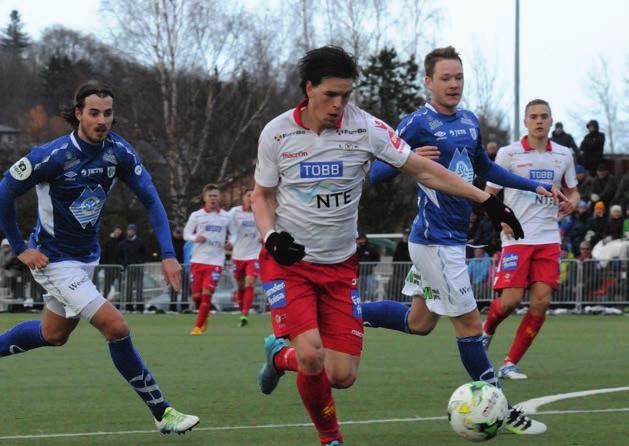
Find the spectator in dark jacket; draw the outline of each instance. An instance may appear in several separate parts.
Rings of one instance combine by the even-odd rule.
[[[410,229],[406,228],[403,233],[402,238],[397,244],[395,250],[393,257],[393,262],[411,262],[411,260],[408,248],[408,240]]]
[[[135,224],[129,224],[127,227],[126,239],[120,242],[119,247],[119,264],[123,265],[125,268],[129,265],[136,264],[141,264],[145,263],[147,259],[146,248],[142,240],[137,235],[137,228]]]
[[[585,240],[586,233],[591,224],[590,220],[592,219],[588,211],[588,205],[586,201],[581,200],[578,204],[573,216],[573,221],[570,233],[565,236],[569,238],[573,253],[576,258],[580,253],[579,247],[581,242]]]
[[[365,233],[360,233],[356,240],[357,248],[357,255],[359,263],[368,262],[380,262],[380,257],[378,251],[374,246],[370,244]],[[374,299],[376,296],[376,291],[377,285],[373,273],[374,265],[360,265],[360,284],[361,294],[365,296],[368,299]]]
[[[594,214],[588,225],[588,232],[592,231],[592,235],[589,239],[592,246],[595,246],[604,236],[604,230],[607,223],[606,210],[605,204],[601,201],[598,201],[594,207]],[[586,240],[588,240],[588,235],[586,233]]]
[[[118,263],[119,255],[119,246],[121,241],[124,240],[124,236],[121,225],[114,225],[112,231],[107,238],[104,244],[102,251],[100,260],[100,264],[107,265],[112,265]]]
[[[616,192],[618,184],[615,176],[610,174],[607,166],[605,163],[601,163],[596,170],[596,176],[592,182],[592,191],[591,198],[592,202],[603,201],[607,209],[611,204],[611,202]]]
[[[578,148],[571,134],[564,132],[563,124],[560,122],[555,123],[555,128],[552,133],[551,140],[556,143],[561,145],[572,149],[574,158],[577,162],[580,158],[580,153]]]
[[[616,190],[616,192],[612,200],[612,204],[616,204],[620,205],[623,209],[629,209],[629,173],[625,173],[622,177]]]
[[[586,134],[580,146],[580,150],[584,166],[588,169],[591,175],[595,175],[597,166],[602,162],[605,141],[605,137],[604,133],[600,132],[598,122],[595,120],[590,120],[586,126],[589,133]]]
[[[610,211],[609,218],[605,226],[603,235],[606,239],[606,237],[611,237],[611,239],[619,239],[623,238],[624,224],[624,220],[621,206],[617,205],[612,205]]]
[[[592,185],[593,179],[583,165],[577,164],[575,168],[576,177],[578,182],[577,188],[581,198],[587,202],[591,199],[592,189]]]
[[[472,212],[470,219],[470,223],[468,235],[468,246],[466,249],[466,258],[470,258],[474,257],[473,247],[479,246],[486,247],[489,253],[493,253],[495,250],[493,246],[493,240],[496,236],[496,232],[490,220],[486,218],[484,213],[478,215],[476,212]]]

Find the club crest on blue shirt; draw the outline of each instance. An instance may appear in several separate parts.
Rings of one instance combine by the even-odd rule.
[[[463,179],[469,183],[472,183],[474,178],[474,171],[470,160],[468,154],[467,149],[458,149],[458,147],[455,151],[448,167],[449,170],[454,172]]]
[[[69,209],[73,215],[80,224],[84,228],[90,223],[95,226],[105,202],[106,195],[102,187],[99,185],[94,189],[86,187],[78,198],[70,205]]]

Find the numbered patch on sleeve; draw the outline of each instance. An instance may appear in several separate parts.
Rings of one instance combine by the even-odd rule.
[[[32,167],[31,163],[27,157],[23,157],[14,164],[9,170],[12,177],[18,181],[22,181],[28,179],[32,173]]]
[[[135,166],[134,172],[137,176],[141,175],[143,170],[141,164],[140,166],[139,164]]]

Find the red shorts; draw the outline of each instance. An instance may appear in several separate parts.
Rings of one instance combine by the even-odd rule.
[[[241,280],[248,276],[249,277],[257,277],[259,273],[259,262],[257,259],[247,260],[238,260],[232,259],[233,267],[234,265],[233,273],[235,280]]]
[[[275,336],[293,338],[310,329],[319,329],[323,346],[328,349],[357,356],[361,353],[364,333],[359,291],[357,287],[358,277],[358,264],[356,255],[339,264],[320,264],[302,261],[288,267],[279,265],[263,247],[259,257],[264,292],[271,309],[272,322]]]
[[[534,282],[544,282],[554,289],[558,288],[560,272],[560,246],[557,242],[551,244],[529,245],[511,245],[503,248],[494,284],[494,289],[498,290],[506,288],[526,288]]]
[[[206,292],[213,292],[217,285],[223,270],[223,266],[195,263],[191,263],[190,271],[192,280],[191,285],[191,290],[193,294],[196,294]]]

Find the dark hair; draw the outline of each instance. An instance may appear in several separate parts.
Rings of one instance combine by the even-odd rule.
[[[82,110],[85,105],[85,98],[95,93],[99,97],[103,98],[108,97],[115,98],[111,88],[103,82],[95,80],[89,80],[80,86],[75,93],[72,105],[62,109],[62,116],[66,122],[68,122],[74,129],[78,128],[79,122],[75,115],[76,108]]]
[[[424,59],[424,63],[425,75],[428,77],[432,77],[434,73],[435,64],[441,60],[458,60],[462,66],[462,61],[459,54],[454,47],[450,46],[441,48],[437,48],[432,51],[426,55]]]
[[[199,202],[203,202],[205,194],[210,191],[217,190],[220,192],[220,189],[218,185],[213,183],[210,183],[205,185],[202,189],[201,193],[197,196],[194,197],[194,201]]]
[[[532,99],[525,107],[525,119],[528,112],[529,107],[536,105],[544,105],[549,108],[548,109],[552,116],[552,113],[551,108],[548,102],[542,99]]]
[[[315,86],[319,85],[324,78],[329,77],[333,77],[356,80],[358,73],[358,69],[354,58],[343,49],[337,46],[326,46],[308,51],[298,62],[298,66],[300,77],[300,86],[305,96],[306,93],[306,85],[309,80]]]
[[[244,189],[244,190],[241,194],[241,198],[245,196],[248,192],[253,192],[253,188],[249,188],[251,187]]]

